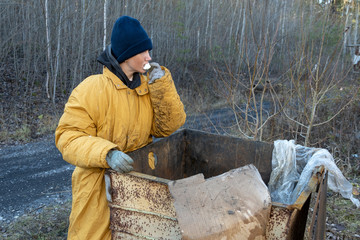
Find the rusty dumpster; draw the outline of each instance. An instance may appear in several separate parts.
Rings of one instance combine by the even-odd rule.
[[[186,178],[201,173],[207,178],[219,175],[236,168],[251,164],[257,168],[263,181],[267,184],[270,178],[272,167],[271,163],[273,144],[269,143],[208,133],[196,130],[183,129],[166,138],[157,140],[150,144],[129,154],[134,160],[134,167],[135,171],[127,174],[119,174],[109,169],[105,174],[106,186],[111,218],[110,225],[113,239],[182,239],[182,231],[179,226],[173,200],[167,184],[171,181]],[[325,239],[325,217],[327,182],[327,173],[321,165],[313,173],[312,177],[307,186],[294,204],[288,205],[272,202],[269,222],[266,228],[266,239],[303,239],[306,233],[309,239]],[[310,200],[313,199],[313,211],[309,211]],[[316,198],[310,198],[313,193]]]

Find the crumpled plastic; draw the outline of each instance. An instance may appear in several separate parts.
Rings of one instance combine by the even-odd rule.
[[[336,165],[332,156],[326,149],[318,148],[312,148],[299,145],[296,145],[294,140],[278,140],[274,142],[274,148],[272,156],[272,171],[268,185],[272,200],[273,201],[291,205],[295,202],[307,185],[315,168],[319,166],[323,165],[328,172],[328,186],[332,191],[340,193],[345,198],[349,199],[360,209],[360,201],[353,196],[352,191],[353,187],[351,183],[345,178],[340,170]]]

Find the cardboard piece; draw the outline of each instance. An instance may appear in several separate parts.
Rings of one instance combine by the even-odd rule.
[[[266,227],[269,220],[271,205],[271,201],[270,194],[258,171],[254,165],[250,164],[240,168],[234,169],[221,175],[214,177],[205,180],[203,174],[199,174],[179,180],[168,182],[170,192],[174,200],[174,204],[183,239],[201,240],[204,239],[210,240],[227,239],[265,239]]]

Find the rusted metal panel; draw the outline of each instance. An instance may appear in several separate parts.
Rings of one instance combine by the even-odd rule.
[[[266,231],[266,239],[271,240],[283,239],[290,240],[300,240],[304,238],[304,233],[308,211],[310,199],[308,199],[305,204],[301,210],[294,208],[288,206],[290,205],[285,205],[278,203],[273,203],[268,224]]]
[[[264,182],[267,184],[270,178],[271,172],[271,164],[273,144],[259,141],[252,141],[240,138],[213,134],[195,130],[184,129],[168,137],[155,142],[128,154],[134,159],[134,171],[171,180],[176,180],[202,173],[207,178],[219,175],[230,170],[250,164],[253,164],[258,170]],[[151,151],[157,156],[157,164],[155,169],[151,168],[148,163],[149,161],[148,156]]]
[[[181,234],[179,226],[176,218],[172,218],[152,212],[145,212],[138,209],[129,209],[119,208],[115,206],[110,205],[111,211],[111,225],[110,227],[113,232],[121,232],[126,233],[130,236],[141,238],[150,239],[181,239]]]
[[[158,178],[149,179],[149,177],[145,178],[145,175],[137,173],[137,175],[121,174],[111,175],[112,191],[112,206],[119,206],[127,208],[138,209],[142,211],[151,212],[162,215],[167,216],[170,218],[176,218],[176,213],[172,203],[172,199],[165,181],[163,181]]]
[[[137,236],[136,236],[126,233],[113,231],[112,234],[112,239],[116,240],[117,239],[134,240],[141,240],[148,239],[143,237]]]
[[[168,190],[167,181],[151,176],[137,173],[127,174],[118,174],[113,172],[111,179],[113,184],[112,189],[113,202],[109,203],[111,215],[111,227],[114,239],[181,239],[181,230],[178,224],[173,200]],[[303,239],[310,198],[309,193],[305,190],[294,205],[288,205],[277,203],[272,203],[270,218],[266,231],[266,239]],[[122,191],[122,194],[118,194],[117,191]],[[311,181],[309,186],[314,185]],[[127,195],[122,199],[122,195]]]
[[[233,169],[250,164],[255,165],[265,183],[268,183],[271,173],[271,164],[273,145],[265,142],[259,142],[207,133],[199,131],[185,129],[154,143],[128,154],[135,160],[134,167],[136,172],[130,174],[120,174],[107,172],[106,176],[109,193],[109,203],[111,215],[111,227],[114,239],[181,239],[181,232],[177,222],[175,209],[167,185],[170,180],[176,180],[202,173],[207,178],[219,175]],[[324,181],[324,168],[319,167],[314,173],[307,187],[300,195],[296,202],[292,205],[285,205],[277,203],[273,203],[270,220],[266,231],[267,239],[303,239],[310,201],[311,194],[317,190],[321,181]],[[318,207],[318,216],[316,221],[312,223],[313,232],[318,231],[322,232],[325,225],[326,184],[322,184]],[[151,151],[157,157],[157,161],[148,161]]]
[[[131,174],[118,174],[113,171],[109,171],[105,174],[110,178],[111,202],[109,202],[111,221],[110,227],[113,233],[113,239],[117,232],[121,232],[129,237],[125,239],[181,239],[181,235],[177,220],[172,198],[167,186],[167,180],[135,172]],[[117,239],[124,239],[123,237]]]
[[[266,238],[267,239],[291,239],[289,235],[289,230],[291,226],[291,219],[294,219],[294,215],[296,215],[296,211],[295,213],[294,210],[288,209],[284,206],[277,206],[273,204],[270,215],[270,219],[267,227]]]
[[[305,203],[309,198],[311,194],[311,193],[316,192],[322,179],[324,179],[325,170],[324,166],[320,166],[316,168],[315,169],[306,187],[301,193],[299,197],[297,199],[295,203],[289,206],[291,208],[295,208],[300,210],[304,205]]]
[[[271,173],[271,164],[273,145],[265,142],[257,141],[252,141],[240,138],[207,133],[191,130],[184,130],[184,140],[187,144],[184,150],[185,157],[184,160],[184,173],[182,177],[188,177],[200,173],[204,174],[205,178],[207,178],[219,175],[232,169],[238,168],[252,163],[258,170],[264,182],[268,183]]]
[[[319,186],[320,182],[325,181],[324,178],[325,171],[323,166],[319,166],[314,172],[307,186],[304,190],[300,195],[294,204],[288,205],[277,203],[273,203],[270,219],[269,223],[267,227],[267,239],[303,239],[305,234],[305,230],[311,194],[315,192]],[[315,223],[314,220],[311,225],[311,229],[320,229],[321,225],[325,225],[325,218],[321,218],[319,222]],[[321,216],[325,215],[325,211],[326,205],[322,204],[318,206],[321,210],[322,215]],[[324,199],[319,193],[318,198]],[[326,195],[325,200],[326,202]]]
[[[326,172],[324,178],[323,175],[318,175],[318,176],[320,183],[318,194],[315,204],[314,208],[314,212],[312,218],[311,225],[310,223],[309,235],[310,239],[322,240],[325,239],[326,224],[326,211],[327,189],[327,183],[328,173]]]

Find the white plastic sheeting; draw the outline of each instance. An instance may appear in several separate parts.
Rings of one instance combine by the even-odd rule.
[[[305,147],[300,145],[296,145],[294,140],[278,140],[274,142],[274,148],[272,158],[272,172],[268,186],[271,195],[272,201],[278,202],[290,205],[293,204],[307,185],[315,168],[319,166],[323,165],[328,172],[328,186],[332,191],[340,193],[345,198],[349,199],[360,209],[360,201],[353,196],[352,192],[353,186],[343,175],[336,165],[332,156],[326,149]]]

